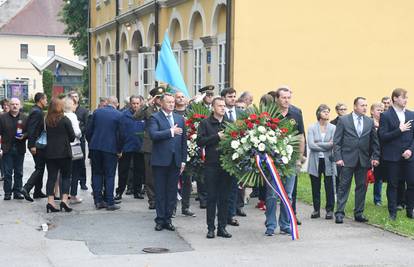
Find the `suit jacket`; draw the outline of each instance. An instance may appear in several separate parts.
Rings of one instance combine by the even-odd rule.
[[[148,122],[153,114],[157,112],[158,112],[158,108],[154,105],[152,106],[144,106],[134,114],[135,119],[142,120],[144,121],[146,126],[144,134],[143,143],[141,149],[142,152],[147,153],[151,153],[152,151],[152,141],[148,132]]]
[[[35,105],[34,105],[31,110],[27,120],[28,145],[27,143],[27,145],[29,149],[36,146],[35,145],[36,141],[44,128],[44,115],[42,110],[39,106]]]
[[[325,166],[325,174],[328,176],[332,176],[336,175],[336,170],[335,163],[333,160],[333,143],[330,142],[333,141],[336,126],[330,123],[327,124],[326,133],[325,137],[323,139],[320,129],[319,123],[315,123],[309,127],[308,132],[308,143],[309,148],[308,167],[308,173],[314,176],[318,176],[319,158],[319,153],[323,152],[324,156]]]
[[[334,153],[335,161],[344,160],[344,167],[356,167],[359,162],[362,167],[369,168],[371,165],[369,160],[379,160],[379,143],[373,120],[365,115],[363,117],[363,130],[361,135],[359,138],[355,128],[352,113],[339,117],[334,137]]]
[[[86,133],[86,137],[89,143],[89,149],[94,150],[106,152],[115,154],[121,152],[122,146],[122,141],[120,135],[120,125],[122,114],[112,106],[108,105],[95,111],[90,120]]]
[[[1,144],[1,148],[4,153],[8,153],[11,149],[14,143],[16,148],[16,149],[19,154],[24,154],[26,151],[26,142],[27,132],[26,128],[27,124],[27,116],[20,112],[15,119],[11,116],[9,112],[8,113],[4,113],[0,115],[0,128]],[[21,141],[15,138],[17,127],[17,120],[22,120],[22,133],[24,138]],[[15,120],[15,123],[12,122]]]
[[[236,107],[235,109],[236,113],[236,117],[235,119],[237,120],[241,118],[244,114],[244,111],[241,109]],[[226,121],[231,122],[229,118],[228,119],[227,111],[227,109],[224,116],[224,117]]]
[[[409,131],[403,132],[399,129],[400,122],[396,112],[394,108],[390,107],[386,112],[382,113],[380,119],[380,123],[378,133],[380,139],[382,150],[382,159],[386,161],[391,161],[395,162],[401,160],[403,152],[408,149],[414,153],[414,130],[413,126]],[[414,112],[407,110],[405,112],[405,121],[414,120]],[[407,160],[412,161],[413,157],[411,157]]]
[[[183,129],[183,133],[180,135],[175,135],[172,138],[171,128],[168,119],[162,111],[159,111],[151,116],[148,125],[148,132],[153,142],[151,164],[153,166],[170,166],[174,156],[176,166],[181,168],[181,164],[187,162],[187,139],[184,118],[176,113],[172,113],[174,122],[179,127]]]
[[[75,134],[70,119],[65,116],[57,123],[56,127],[51,127],[46,124],[47,138],[47,145],[45,151],[45,157],[48,159],[54,159],[71,158],[72,156],[71,144],[69,144],[75,140]]]

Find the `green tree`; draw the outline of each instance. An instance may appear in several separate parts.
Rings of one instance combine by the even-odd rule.
[[[66,26],[64,33],[70,35],[69,39],[74,51],[75,55],[81,56],[87,59],[88,57],[88,10],[89,0],[63,0],[64,4],[63,8],[60,14],[61,20]],[[89,84],[88,69],[89,63],[87,60],[87,66],[84,70],[83,75],[84,84],[82,90],[83,97],[89,97]]]
[[[49,70],[47,69],[43,71],[42,76],[42,80],[44,93],[48,96],[48,99],[51,99],[52,93],[53,84],[54,78],[52,72]]]

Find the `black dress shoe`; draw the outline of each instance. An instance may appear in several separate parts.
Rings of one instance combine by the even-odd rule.
[[[325,218],[326,220],[330,220],[333,219],[333,212],[332,211],[328,211],[326,214]]]
[[[226,231],[226,229],[218,229],[217,233],[217,237],[218,236],[226,238],[231,238],[232,236],[231,234]]]
[[[134,196],[135,199],[144,199],[144,197],[142,193],[135,193]]]
[[[47,198],[47,195],[40,191],[41,192],[36,192],[33,194],[33,198],[36,199],[43,198]]]
[[[18,200],[24,199],[24,196],[20,193],[14,193],[13,196],[14,199],[20,199]]]
[[[164,224],[163,228],[168,230],[171,231],[175,231],[175,229],[174,225],[171,224],[173,223],[168,223]]]
[[[300,220],[297,218],[296,219],[297,225],[301,225],[302,224]]]
[[[396,221],[397,216],[396,213],[391,213],[393,214],[389,214],[389,219],[392,221]]]
[[[30,197],[30,195],[25,188],[22,188],[21,192],[24,197],[27,201],[32,202],[34,201],[33,198]]]
[[[227,224],[234,226],[239,226],[239,222],[235,219],[234,218],[230,219],[227,221]]]
[[[106,210],[111,211],[119,210],[121,207],[118,205],[114,204],[112,205],[108,205],[106,208]]]
[[[343,216],[341,215],[336,215],[335,218],[335,223],[338,224],[342,224],[343,222]]]
[[[189,209],[184,209],[183,211],[182,209],[182,214],[186,216],[196,217],[194,212],[193,212]]]
[[[200,209],[206,209],[207,208],[207,204],[205,203],[200,203]]]
[[[133,193],[133,191],[132,190],[128,188],[126,191],[126,195],[132,195]]]
[[[246,217],[248,215],[242,210],[244,209],[239,208],[241,209],[237,209],[236,211],[236,215],[243,217]]]
[[[215,235],[214,230],[208,230],[208,232],[206,236],[206,238],[211,239],[215,237]]]
[[[122,200],[118,200],[114,199],[114,204],[118,204],[122,203]]]
[[[162,231],[163,229],[163,225],[158,223],[157,223],[155,227],[155,230],[158,231]]]
[[[320,218],[320,211],[313,211],[311,215],[312,220],[313,219],[318,218]]]
[[[122,194],[118,194],[118,192],[114,198],[114,200],[122,200]]]
[[[148,209],[153,210],[155,209],[155,203],[150,203],[148,207]]]
[[[102,201],[103,202],[97,203],[95,205],[96,209],[99,209],[97,210],[102,209],[103,209],[108,207],[106,203]]]
[[[353,219],[355,219],[355,221],[363,223],[365,223],[369,221],[365,216],[361,215],[359,216],[357,216]]]
[[[5,195],[4,198],[4,200],[8,201],[6,200],[11,200],[11,195]]]
[[[88,188],[86,184],[81,184],[80,186],[81,190],[88,190]]]

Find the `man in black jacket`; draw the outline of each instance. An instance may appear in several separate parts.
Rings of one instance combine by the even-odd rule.
[[[216,207],[218,208],[218,228],[217,235],[227,238],[233,237],[226,231],[228,208],[228,200],[230,191],[232,184],[232,179],[228,173],[221,168],[219,157],[220,159],[220,152],[218,148],[219,141],[224,137],[223,130],[224,128],[225,102],[223,98],[215,98],[212,103],[213,113],[210,117],[201,122],[198,131],[197,143],[199,147],[205,147],[206,156],[205,163],[205,182],[207,189],[207,221],[208,229],[207,238],[214,238]]]
[[[30,177],[22,189],[22,193],[26,200],[32,202],[33,200],[30,196],[30,192],[33,187],[35,187],[33,198],[44,198],[47,196],[41,191],[43,184],[43,178],[45,167],[46,160],[44,156],[44,150],[36,148],[35,144],[41,133],[44,128],[44,117],[43,110],[47,105],[47,97],[44,93],[40,93],[36,93],[34,98],[35,104],[32,108],[27,120],[28,149],[29,149],[33,157],[35,164],[35,170]]]
[[[14,199],[22,199],[24,198],[21,193],[22,183],[23,169],[24,155],[26,150],[25,145],[27,135],[26,128],[27,116],[21,113],[20,112],[20,100],[16,98],[12,98],[10,101],[10,111],[1,115],[0,118],[0,134],[2,138],[2,144],[1,151],[3,158],[5,170],[5,178],[3,186],[5,194],[4,200],[10,200],[12,192]],[[13,172],[14,174],[14,184],[13,181]]]
[[[87,123],[89,115],[89,111],[85,108],[81,107],[79,103],[79,94],[75,91],[71,91],[68,95],[74,100],[76,107],[75,113],[78,119],[80,128],[82,135],[80,139],[82,152],[84,156],[85,154],[85,135]],[[74,161],[72,167],[72,179],[78,179],[82,190],[88,190],[86,183],[86,172],[85,157],[80,160]]]

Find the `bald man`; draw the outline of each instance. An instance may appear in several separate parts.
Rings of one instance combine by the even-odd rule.
[[[1,155],[2,153],[5,172],[5,178],[3,186],[5,195],[3,200],[10,200],[13,192],[13,199],[25,199],[21,193],[22,185],[24,155],[26,151],[26,144],[27,135],[26,128],[27,116],[19,112],[21,107],[20,100],[16,98],[12,98],[10,101],[10,111],[1,115],[0,116],[0,134],[2,138]]]

